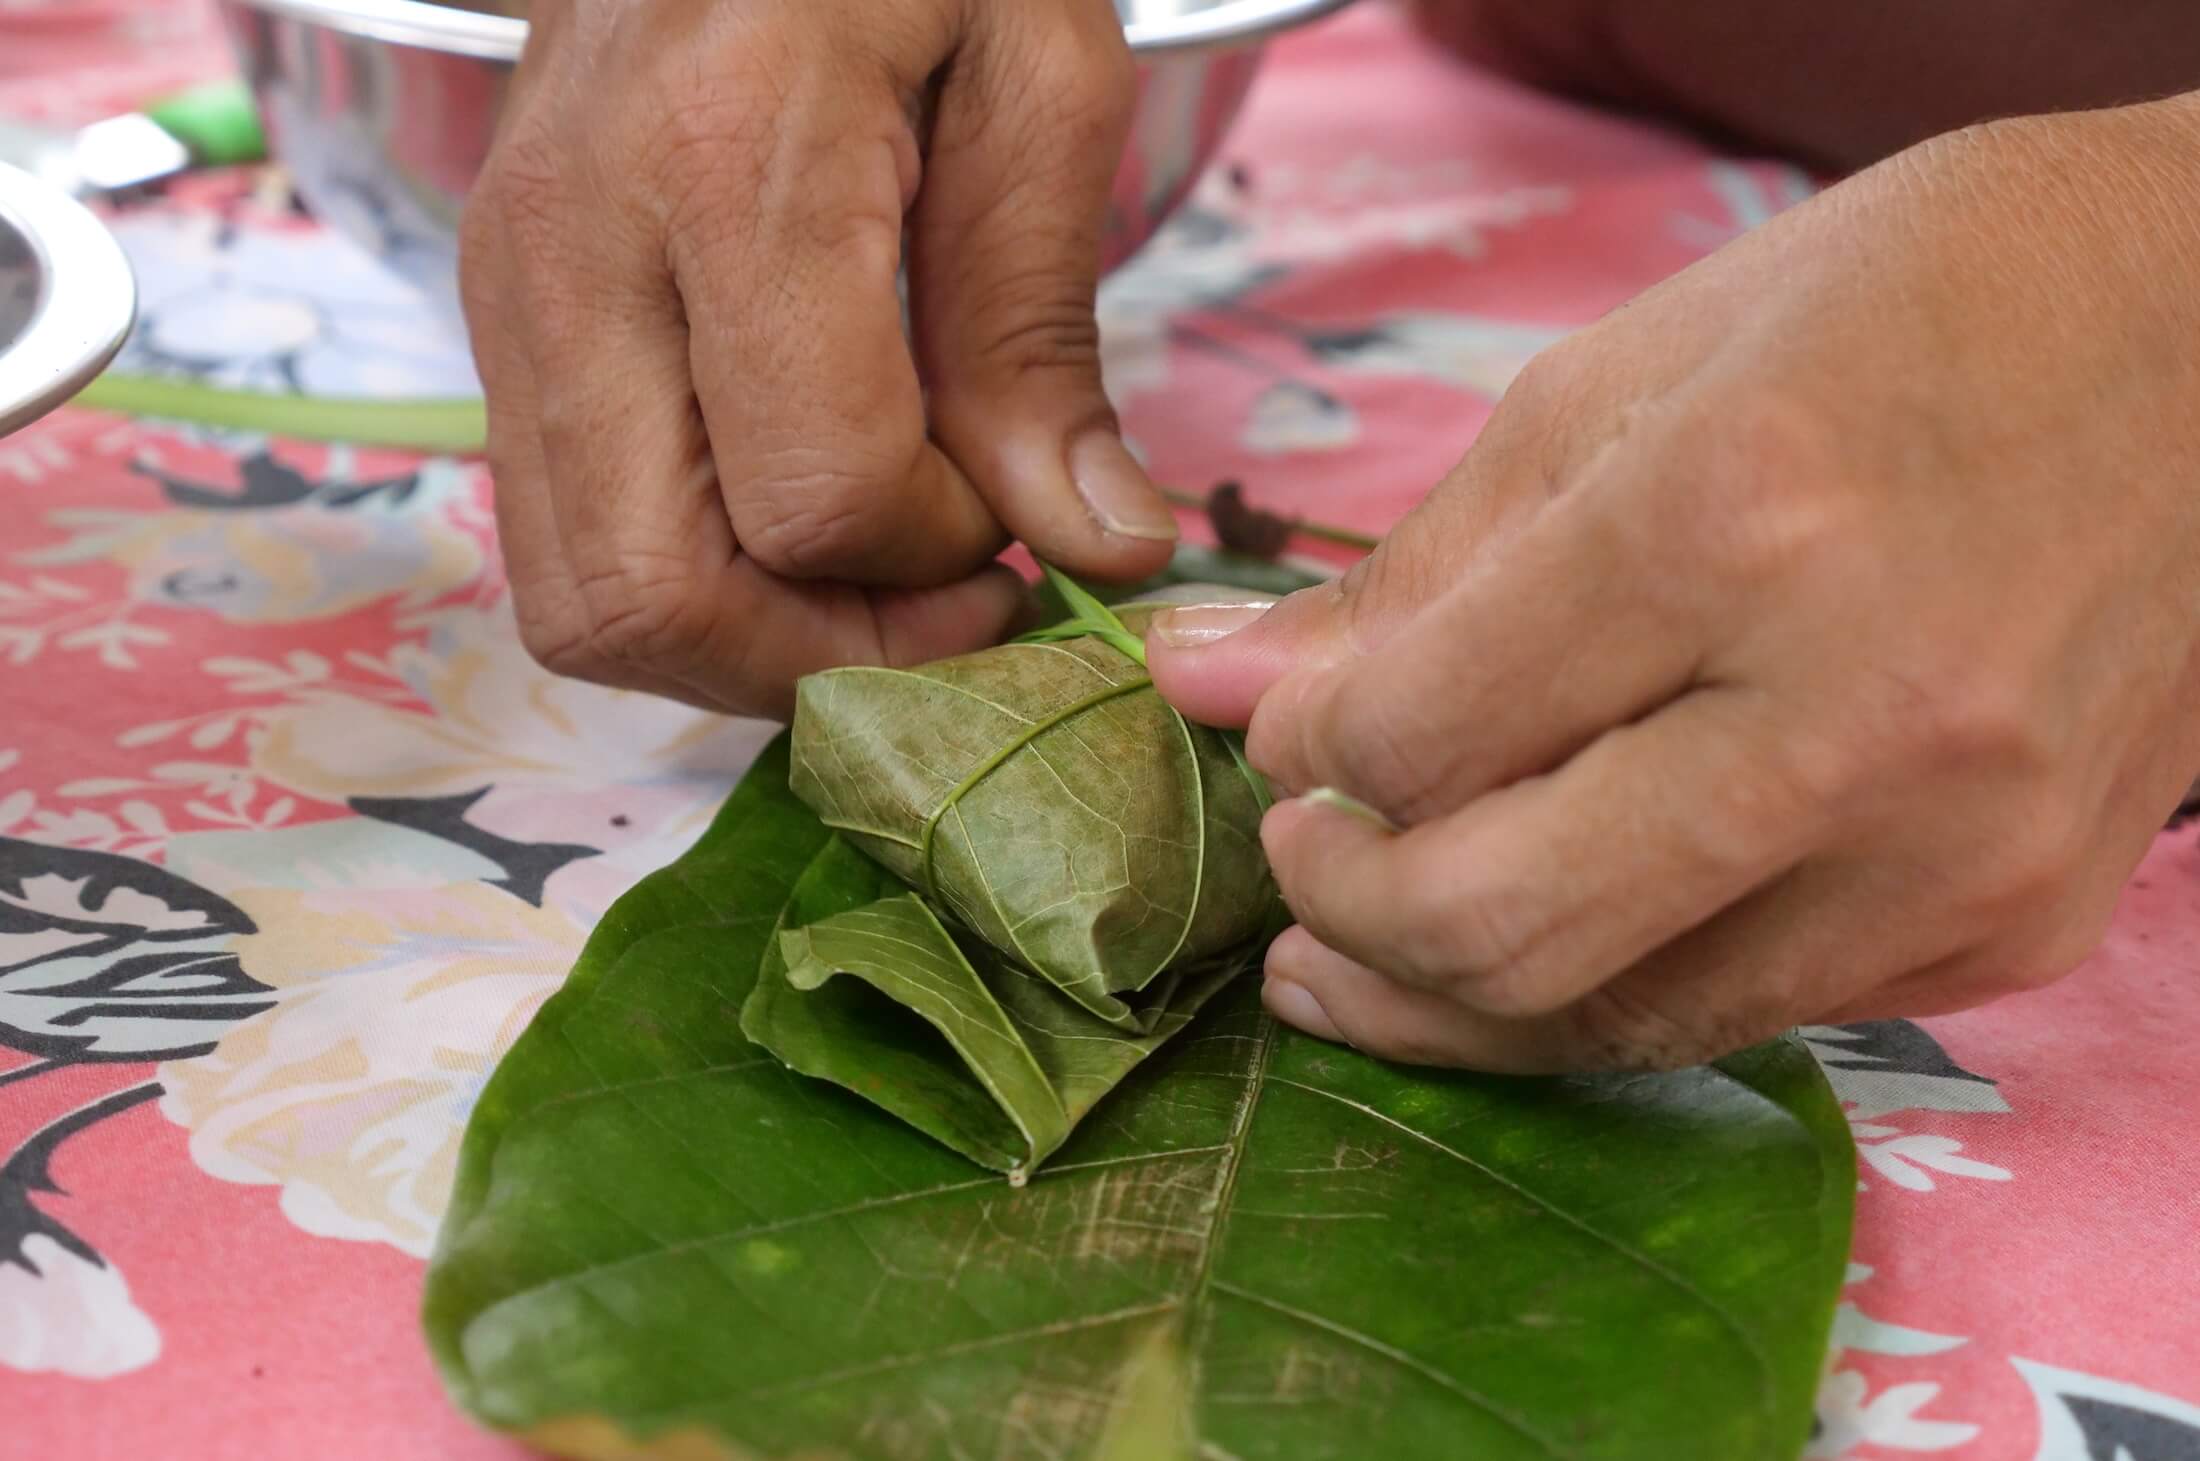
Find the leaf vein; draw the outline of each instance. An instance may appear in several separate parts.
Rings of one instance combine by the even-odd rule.
[[[1571,1454],[1499,1403],[1409,1352],[1353,1328],[1217,1279],[1212,1286],[1222,1292],[1343,1340],[1379,1356],[1476,1406],[1514,1431],[1541,1447],[1546,1454],[1557,1458]]]
[[[1602,1231],[1495,1168],[1383,1112],[1324,1088],[1279,1076],[1277,1082],[1336,1102],[1407,1134],[1471,1168],[1587,1236],[1603,1244],[1688,1297],[1721,1322],[1759,1373],[1761,1403],[1768,1413],[1776,1408],[1775,1380],[1769,1358],[1732,1312],[1682,1275],[1620,1239]]]

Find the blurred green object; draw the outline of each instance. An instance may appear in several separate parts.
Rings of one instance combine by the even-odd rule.
[[[110,372],[97,379],[76,398],[77,404],[126,414],[293,438],[437,452],[473,453],[486,443],[485,408],[480,398],[398,399],[324,398],[227,389],[174,379]]]
[[[188,148],[196,166],[230,166],[259,161],[266,157],[266,140],[249,90],[240,79],[198,85],[145,107],[143,114]]]
[[[76,404],[125,414],[298,439],[455,454],[480,453],[486,442],[485,405],[479,398],[388,399],[293,396],[213,387],[193,382],[109,371],[77,395]],[[1226,585],[1282,596],[1323,581],[1326,575],[1310,560],[1272,560],[1194,543],[1180,544],[1168,566],[1150,579],[1101,591],[1103,601],[1117,602],[1183,585]]]
[[[250,94],[240,81],[201,85],[156,101],[139,112],[122,113],[72,130],[0,117],[0,163],[11,165],[80,200],[124,196],[196,168],[235,165],[265,158],[265,140]]]

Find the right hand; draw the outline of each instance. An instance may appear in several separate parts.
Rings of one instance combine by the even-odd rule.
[[[1139,578],[1166,562],[1175,521],[1121,442],[1100,381],[1093,303],[1105,206],[1136,94],[1134,67],[1109,0],[539,0],[497,138],[467,210],[461,255],[464,303],[487,399],[498,521],[524,642],[552,670],[734,712],[785,715],[796,677],[834,664],[919,662],[994,642],[1023,608],[1022,581],[991,561],[1011,533],[1065,569],[1101,578]],[[906,228],[911,336],[895,286]]]

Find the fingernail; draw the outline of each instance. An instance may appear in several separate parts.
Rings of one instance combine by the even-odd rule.
[[[1393,834],[1401,829],[1377,809],[1358,799],[1333,787],[1323,786],[1307,792],[1302,799],[1308,803],[1332,809],[1352,816]]]
[[[1313,995],[1300,984],[1274,976],[1266,976],[1263,985],[1263,1002],[1268,1011],[1278,1019],[1304,1032],[1335,1043],[1346,1043],[1345,1038]]]
[[[1173,541],[1179,536],[1176,518],[1117,435],[1104,429],[1086,433],[1071,446],[1066,463],[1074,486],[1101,527],[1110,534],[1147,541]]]
[[[1156,614],[1149,624],[1150,632],[1168,647],[1178,649],[1198,648],[1213,644],[1257,621],[1273,606],[1273,602],[1239,602],[1189,605],[1168,609]]]

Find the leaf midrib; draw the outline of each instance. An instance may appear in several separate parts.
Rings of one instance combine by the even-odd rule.
[[[828,1209],[702,1234],[619,1258],[566,1271],[534,1282],[503,1297],[479,1311],[469,1325],[480,1323],[501,1308],[538,1295],[576,1287],[599,1276],[650,1263],[658,1259],[702,1251],[724,1244],[775,1234],[841,1218],[978,1189],[1000,1188],[1001,1180],[990,1174],[971,1180],[881,1196]],[[1133,1154],[1129,1156],[1049,1167],[1049,1175],[1205,1155],[1225,1150],[1221,1144]],[[1015,1331],[1005,1337],[1022,1337],[1034,1331]]]
[[[1280,1312],[1354,1343],[1472,1403],[1556,1457],[1561,1454],[1551,1442],[1492,1401],[1431,1366],[1373,1338],[1215,1278],[1214,1264],[1235,1211],[1234,1194],[1258,1104],[1271,1078],[1284,1085],[1303,1086],[1284,1077],[1270,1077],[1269,1068],[1282,1028],[1275,1019],[1264,1016],[1263,1034],[1246,1077],[1246,1090],[1225,1145],[1227,1156],[1214,1193],[1215,1218],[1204,1241],[1199,1266],[1180,1304],[1191,1307],[1197,1318],[1197,1329],[1188,1346],[1191,1375],[1188,1390],[1195,1398],[1202,1394],[1201,1366],[1217,1310],[1213,1295],[1224,1294]]]
[[[1396,1346],[1314,1312],[1298,1308],[1217,1279],[1214,1289],[1356,1346],[1472,1404],[1541,1448],[1546,1455],[1556,1458],[1569,1455],[1554,1442],[1495,1401],[1433,1365]]]
[[[688,1398],[671,1405],[623,1413],[620,1419],[632,1434],[650,1422],[735,1399],[812,1388],[843,1380],[914,1367],[1006,1344],[1191,1309],[1200,1319],[1199,1336],[1189,1348],[1192,1394],[1198,1394],[1199,1356],[1215,1310],[1209,1294],[1226,1289],[1213,1276],[1213,1266],[1231,1215],[1231,1201],[1248,1143],[1252,1120],[1267,1081],[1267,1069],[1281,1029],[1274,1020],[1265,1018],[1260,1044],[1243,1079],[1245,1090],[1226,1140],[1220,1145],[1136,1154],[1108,1161],[1066,1165],[1050,1169],[1054,1175],[1105,1166],[1132,1165],[1216,1152],[1223,1154],[1212,1197],[1214,1217],[1201,1241],[1197,1267],[1182,1293],[1156,1302],[1042,1326],[1028,1326],[941,1348],[885,1357],[865,1365],[752,1390],[735,1390]],[[691,1240],[544,1281],[507,1297],[475,1317],[477,1323],[502,1306],[530,1294],[580,1284],[602,1272],[678,1252],[702,1250],[724,1243],[911,1201],[937,1197],[992,1184],[992,1178],[904,1193],[825,1212],[799,1215],[774,1223]]]
[[[937,902],[939,898],[934,869],[937,826],[950,810],[958,810],[962,798],[1014,754],[1026,748],[1043,735],[1091,709],[1153,686],[1150,678],[1142,677],[1109,685],[1079,699],[1037,721],[1029,722],[1013,737],[995,749],[950,790],[941,803],[928,814],[917,845],[924,896]]]
[[[1225,1155],[1213,1195],[1215,1215],[1207,1233],[1197,1268],[1181,1302],[1195,1307],[1213,1284],[1213,1266],[1232,1213],[1232,1200],[1248,1142],[1253,1116],[1266,1085],[1267,1071],[1281,1028],[1272,1018],[1263,1015],[1263,1032],[1246,1075],[1246,1089],[1224,1144]],[[1195,1309],[1199,1325],[1188,1346],[1192,1368],[1190,1391],[1195,1396],[1200,1393],[1200,1359],[1212,1326],[1212,1304]]]

